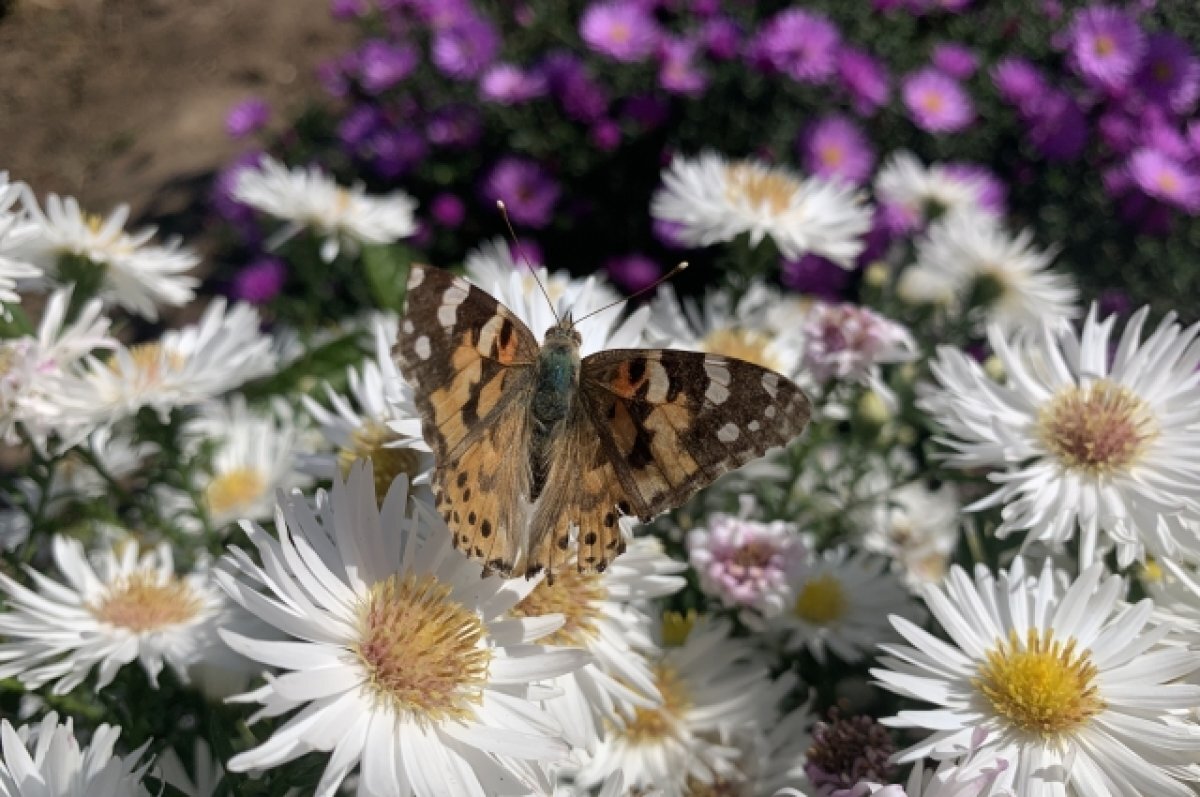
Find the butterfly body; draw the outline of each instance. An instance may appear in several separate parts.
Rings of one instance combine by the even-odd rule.
[[[606,350],[581,358],[581,336],[568,316],[548,330],[541,344],[514,314],[481,289],[440,269],[414,264],[409,278],[407,307],[394,352],[403,374],[413,385],[425,437],[435,454],[434,491],[438,508],[451,530],[453,545],[483,564],[485,572],[530,575],[574,563],[581,572],[599,572],[626,547],[620,517],[633,516],[644,521],[681,503],[724,472],[789,441],[803,429],[809,417],[809,402],[799,389],[783,376],[741,360],[696,352],[654,349]]]

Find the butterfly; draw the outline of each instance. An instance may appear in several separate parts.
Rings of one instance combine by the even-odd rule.
[[[438,268],[413,264],[407,283],[407,306],[393,354],[402,373],[413,387],[424,436],[436,456],[432,483],[437,507],[452,533],[452,545],[483,565],[484,572],[531,577],[544,570],[549,577],[574,561],[580,573],[600,573],[626,548],[620,517],[633,516],[644,521],[679,505],[723,473],[788,442],[805,428],[812,410],[805,394],[786,377],[751,363],[719,355],[669,349],[605,350],[580,358],[581,337],[568,314],[547,330],[542,344],[510,309],[470,282]]]

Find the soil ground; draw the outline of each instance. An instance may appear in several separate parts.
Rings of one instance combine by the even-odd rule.
[[[236,101],[258,95],[272,103],[276,125],[321,94],[313,75],[316,64],[343,49],[351,39],[352,26],[331,21],[325,0],[0,0],[0,169],[31,185],[40,197],[49,192],[76,195],[87,209],[103,213],[122,201],[132,204],[135,218],[167,222],[191,216],[205,199],[211,174],[243,146],[229,140],[224,131],[225,113]]]

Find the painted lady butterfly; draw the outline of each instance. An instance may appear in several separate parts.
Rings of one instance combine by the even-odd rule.
[[[574,559],[580,572],[601,572],[626,546],[618,521],[622,514],[645,520],[679,505],[723,473],[790,441],[803,430],[810,417],[810,402],[796,385],[777,373],[734,358],[679,350],[605,350],[580,359],[580,337],[569,316],[547,330],[541,345],[522,321],[494,298],[462,278],[436,268],[414,264],[408,280],[407,307],[394,353],[402,372],[414,388],[424,434],[437,459],[433,483],[437,507],[449,526],[455,547],[484,564],[484,571],[531,576],[543,570],[553,573]]]

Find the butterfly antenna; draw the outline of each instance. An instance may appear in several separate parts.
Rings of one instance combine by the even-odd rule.
[[[654,289],[664,282],[672,278],[687,268],[689,264],[685,261],[678,264],[669,272],[651,284],[637,291],[630,296],[619,299],[589,313],[573,321],[576,325],[584,320],[604,311],[614,306],[631,300]]]
[[[549,305],[557,323],[561,323],[561,319],[558,315],[555,306],[539,276],[536,269],[525,254],[519,243],[512,225],[503,200],[497,200],[496,205],[503,219],[511,239],[512,246],[531,274]]]

